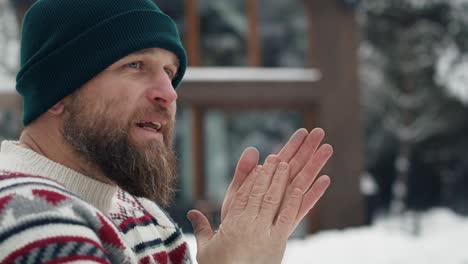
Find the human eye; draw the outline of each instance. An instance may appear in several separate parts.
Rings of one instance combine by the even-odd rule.
[[[141,69],[142,65],[142,62],[138,61],[136,61],[134,62],[129,63],[126,65],[128,68],[137,69]]]
[[[175,71],[169,68],[165,68],[165,71],[169,78],[172,80],[174,79],[176,75]]]

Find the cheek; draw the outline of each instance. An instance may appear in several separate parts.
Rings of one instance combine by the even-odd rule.
[[[120,126],[127,126],[140,105],[142,104],[138,100],[137,90],[135,86],[135,82],[128,80],[128,78],[124,78],[120,75],[116,75],[108,72],[105,72],[83,86],[80,90],[87,105],[86,108],[92,108],[92,111],[85,111],[90,114],[94,114],[94,116],[88,116],[91,118],[100,119],[100,120],[104,119]]]
[[[91,99],[94,103],[93,107],[88,107],[92,110],[87,111],[90,118],[97,120],[102,120],[110,125],[117,127],[125,128],[129,123],[134,110],[129,108],[129,104],[124,100],[118,100],[114,98],[108,98],[104,97],[104,98],[95,99]]]
[[[175,102],[169,107],[170,112],[172,115],[172,119],[175,120],[177,110],[177,106]]]

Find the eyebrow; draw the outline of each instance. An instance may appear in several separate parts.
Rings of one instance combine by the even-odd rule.
[[[152,54],[156,51],[155,50],[149,49],[146,49],[142,50],[135,52],[129,55],[143,55]],[[177,57],[173,59],[172,58],[172,63],[176,66],[177,70],[180,66],[178,58]]]

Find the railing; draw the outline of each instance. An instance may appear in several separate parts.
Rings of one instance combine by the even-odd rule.
[[[272,69],[250,68],[190,68],[182,85],[179,89],[179,103],[189,107],[192,111],[193,151],[194,164],[193,173],[194,180],[193,193],[196,199],[204,199],[206,194],[204,189],[205,181],[203,169],[203,133],[202,128],[204,112],[213,108],[234,110],[253,110],[277,108],[286,108],[298,110],[304,112],[306,116],[313,116],[313,102],[320,97],[318,89],[314,88],[314,84],[320,80],[320,74],[317,70],[309,69],[284,69],[280,68]],[[311,128],[314,126],[313,117],[305,121]]]

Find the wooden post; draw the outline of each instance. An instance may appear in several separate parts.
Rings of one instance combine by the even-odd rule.
[[[21,27],[22,21],[26,12],[35,1],[30,0],[28,1],[19,1],[15,3],[16,0],[10,0],[10,1],[13,5],[15,7],[17,22],[19,26],[20,29]]]
[[[258,29],[259,13],[259,4],[258,0],[247,0],[246,4],[248,16],[248,27],[249,31],[248,36],[248,58],[249,66],[254,67],[260,67],[262,63],[261,62],[260,34]]]
[[[185,0],[185,23],[186,25],[185,40],[188,57],[189,65],[192,66],[200,66],[201,62],[200,57],[201,52],[200,43],[200,19],[198,9],[198,0]]]
[[[360,97],[357,73],[357,59],[358,37],[355,16],[352,10],[344,9],[338,5],[337,1],[323,0],[303,0],[308,9],[311,65],[322,72],[322,79],[318,84],[321,90],[326,91],[319,103],[319,118],[318,123],[327,132],[326,141],[334,145],[334,154],[324,171],[332,177],[332,185],[318,206],[320,228],[341,228],[364,223],[364,217],[363,198],[359,190],[360,177],[363,172],[363,145],[360,115]]]
[[[308,214],[306,218],[307,218],[307,232],[310,233],[314,233],[320,230],[320,212],[317,206],[311,209],[311,210]],[[316,108],[312,108],[312,109],[304,113],[304,126],[307,130],[311,131],[313,129],[318,126],[318,115],[317,110]]]
[[[192,105],[191,109],[192,115],[192,141],[193,173],[192,172],[193,180],[193,197],[196,201],[204,199],[206,197],[205,190],[205,185],[203,149],[203,114],[200,107]],[[186,26],[185,39],[187,53],[190,66],[200,66],[201,64],[200,56],[201,52],[200,41],[200,18],[198,10],[198,0],[185,0],[185,9],[186,15],[185,22]]]

